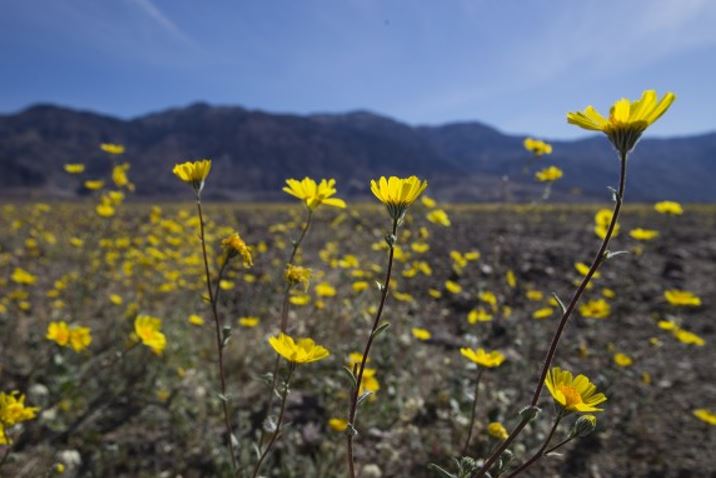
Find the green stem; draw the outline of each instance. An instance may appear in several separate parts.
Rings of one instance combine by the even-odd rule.
[[[394,257],[394,244],[392,240],[389,244],[389,251],[388,264],[385,279],[381,293],[380,301],[368,340],[364,349],[351,400],[348,422],[351,427],[355,427],[355,423],[359,394],[364,373],[370,350],[375,337],[375,333],[379,325],[381,317],[389,290]],[[347,455],[349,475],[351,478],[355,478],[355,466],[353,456],[353,433],[347,433]],[[393,238],[397,236],[398,219],[393,219],[392,234]]]
[[[218,314],[217,305],[212,287],[205,237],[205,226],[200,198],[200,194],[197,191],[196,198],[197,209],[200,221],[200,236],[204,265],[207,291],[215,324],[219,374],[222,406],[226,431],[228,440],[228,446],[231,458],[232,468],[235,472],[238,468],[235,451],[234,452],[233,435],[231,425],[228,403],[228,398],[226,394],[226,384],[224,366],[223,352],[224,346],[222,338],[222,325]]]
[[[484,368],[478,366],[478,373],[475,381],[473,402],[472,403],[471,416],[469,424],[467,437],[464,445],[462,455],[466,456],[472,436],[473,429],[476,416],[477,403],[478,401],[479,387]]]
[[[561,420],[565,415],[564,411],[565,410],[561,409],[548,435],[539,450],[526,462],[508,475],[507,478],[513,478],[526,469],[538,461],[546,454],[545,452]]]
[[[620,177],[618,189],[614,195],[615,203],[611,221],[601,245],[593,260],[588,272],[581,282],[564,312],[550,344],[542,369],[541,373],[530,403],[530,407],[535,407],[539,399],[544,386],[544,382],[555,354],[560,339],[568,320],[591,279],[599,267],[603,263],[609,242],[614,232],[623,202],[626,182],[626,171],[628,156],[627,152],[621,152],[620,157]],[[488,458],[480,470],[472,478],[482,478],[505,450],[526,426],[527,421],[522,420],[518,426],[512,431],[508,437]]]
[[[275,429],[266,447],[261,454],[256,464],[252,474],[252,478],[256,478],[264,461],[270,452],[280,432],[280,429],[284,418],[287,399],[289,391],[289,383],[296,366],[294,363],[290,363],[282,394],[281,399],[280,411],[279,414]]]

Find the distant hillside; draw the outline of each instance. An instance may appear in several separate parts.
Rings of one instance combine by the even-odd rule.
[[[97,145],[102,142],[116,142],[127,146],[126,160],[132,162],[131,177],[136,184],[138,196],[185,197],[187,193],[170,172],[176,162],[205,157],[213,159],[215,168],[208,194],[216,198],[238,200],[282,198],[281,187],[287,177],[336,177],[342,196],[366,195],[368,179],[385,174],[416,174],[430,179],[432,193],[445,201],[491,200],[532,198],[539,188],[525,171],[529,156],[522,148],[522,137],[506,135],[479,122],[414,127],[368,112],[303,116],[269,113],[236,107],[219,107],[200,103],[183,108],[171,109],[126,121],[102,115],[49,105],[37,105],[17,114],[0,116],[0,186],[5,194],[67,197],[82,193],[80,181],[65,174],[61,166],[69,161],[86,163],[88,176],[107,173],[108,161]],[[716,189],[711,184],[716,175],[716,133],[695,136],[641,141],[630,163],[628,199],[646,201],[667,198],[685,201],[716,201]],[[531,169],[556,163],[566,174],[553,190],[555,199],[591,200],[607,198],[606,187],[615,183],[617,171],[616,159],[606,139],[595,137],[579,141],[553,142],[554,154],[532,162]]]

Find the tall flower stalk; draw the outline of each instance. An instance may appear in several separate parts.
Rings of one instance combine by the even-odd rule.
[[[251,476],[256,478],[262,466],[272,449],[280,433],[285,414],[290,382],[294,372],[299,364],[305,364],[325,359],[331,354],[325,347],[316,344],[312,339],[308,338],[301,339],[296,341],[291,337],[281,332],[278,336],[269,338],[269,343],[276,352],[279,358],[283,357],[288,363],[288,369],[281,392],[281,402],[278,418],[269,440],[265,448],[259,448],[260,454]]]
[[[224,424],[227,436],[229,452],[233,471],[239,470],[234,444],[234,438],[229,407],[229,398],[226,391],[226,384],[224,358],[224,351],[230,335],[230,328],[225,326],[219,316],[218,309],[218,287],[214,290],[212,282],[206,244],[205,223],[202,207],[201,194],[207,177],[211,170],[211,160],[204,159],[199,161],[182,163],[175,166],[173,172],[181,181],[193,185],[200,227],[200,238],[208,299],[215,326],[215,333],[218,361],[218,371],[220,386],[220,392],[219,397],[222,405]],[[237,235],[235,241],[236,247],[229,245],[229,251],[221,267],[217,280],[217,284],[221,281],[222,275],[229,260],[239,250],[239,243],[244,244]]]
[[[348,418],[347,449],[348,472],[350,478],[356,478],[353,451],[353,439],[357,433],[355,424],[358,407],[369,393],[359,396],[366,365],[372,345],[376,336],[386,328],[388,324],[381,324],[381,318],[389,290],[394,258],[394,250],[399,225],[402,224],[407,208],[420,196],[427,186],[427,182],[413,176],[408,178],[382,177],[377,181],[371,181],[371,191],[386,207],[392,219],[391,233],[386,236],[386,241],[389,249],[387,267],[384,281],[380,287],[381,292],[379,304],[359,365],[355,365],[351,372],[353,380]]]
[[[601,244],[589,268],[567,306],[562,308],[563,314],[552,338],[530,403],[521,413],[521,420],[508,436],[492,453],[473,478],[483,478],[502,454],[522,431],[531,420],[535,418],[538,412],[537,406],[561,336],[570,317],[587,286],[598,269],[609,256],[608,246],[614,232],[624,200],[628,157],[644,131],[668,110],[675,98],[674,93],[667,93],[658,103],[656,92],[647,89],[639,100],[633,102],[625,98],[619,100],[612,107],[608,118],[603,117],[590,105],[583,112],[568,113],[567,118],[568,122],[589,130],[600,131],[606,134],[618,153],[620,164],[619,187],[613,191],[614,207],[610,223],[606,230]]]
[[[284,274],[286,282],[281,303],[281,307],[279,327],[280,332],[285,334],[288,330],[288,317],[290,298],[290,293],[293,287],[300,283],[307,285],[311,270],[295,266],[295,260],[301,245],[305,238],[312,223],[313,215],[316,208],[323,204],[343,209],[346,205],[345,201],[339,198],[333,197],[337,192],[334,179],[323,179],[319,182],[307,177],[302,180],[292,179],[287,179],[283,191],[302,201],[306,208],[306,217],[298,237],[292,241],[292,248],[286,264],[286,269]],[[271,378],[270,393],[267,408],[269,414],[273,406],[281,356],[277,356],[275,361]],[[264,441],[266,433],[264,428],[259,439],[260,446]]]

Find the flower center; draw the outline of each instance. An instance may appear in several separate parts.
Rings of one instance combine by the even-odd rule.
[[[576,389],[576,388],[571,386],[565,385],[560,385],[559,389],[565,397],[567,407],[583,403],[581,395]]]

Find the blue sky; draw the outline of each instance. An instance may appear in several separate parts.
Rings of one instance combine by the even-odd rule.
[[[510,133],[525,133],[552,138],[571,138],[585,133],[565,123],[565,113],[592,104],[604,112],[619,96],[636,97],[646,88],[675,91],[678,98],[671,111],[649,132],[656,136],[679,135],[716,130],[716,2],[709,0],[638,1],[508,0],[255,0],[0,0],[0,50],[2,61],[1,113],[13,112],[37,102],[50,102],[127,117],[201,100],[273,111],[303,113],[368,109],[414,124],[434,124],[463,120],[481,120]]]

